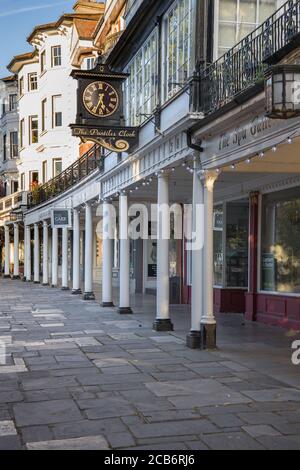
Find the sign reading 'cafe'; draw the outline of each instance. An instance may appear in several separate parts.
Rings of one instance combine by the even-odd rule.
[[[131,153],[138,142],[138,128],[132,127],[125,127],[124,123],[123,102],[123,94],[122,85],[128,75],[112,71],[108,65],[102,63],[98,60],[94,69],[90,70],[73,70],[72,77],[78,80],[77,103],[77,111],[76,124],[71,125],[73,136],[79,137],[84,142],[92,141],[111,151]]]

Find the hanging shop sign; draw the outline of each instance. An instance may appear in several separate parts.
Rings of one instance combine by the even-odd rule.
[[[96,64],[95,68],[91,70],[73,70],[71,76],[78,81],[77,102],[77,112],[76,123],[71,125],[73,136],[79,137],[84,142],[91,141],[99,144],[110,151],[131,153],[138,142],[138,128],[132,127],[126,127],[124,123],[123,100],[123,83],[129,75],[113,71],[107,64],[102,64],[100,58]]]
[[[56,209],[52,210],[51,218],[51,222],[52,228],[72,228],[72,211],[69,209]]]

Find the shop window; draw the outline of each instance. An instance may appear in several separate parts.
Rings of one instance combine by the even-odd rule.
[[[226,287],[244,288],[248,288],[248,245],[249,223],[249,201],[240,202],[232,202],[227,204],[226,213]]]
[[[277,0],[218,0],[216,7],[219,11],[219,17],[217,36],[215,56],[219,57],[240,41],[248,34],[254,30],[280,6],[280,2]]]
[[[261,290],[268,291],[286,293],[300,293],[300,188],[295,188],[263,196],[262,201],[262,233],[261,270]]]
[[[223,205],[215,207],[214,212],[213,226],[214,234],[214,253],[213,257],[214,267],[214,285],[219,287],[223,287],[223,261],[224,257],[223,248],[223,221],[224,217],[223,210]]]

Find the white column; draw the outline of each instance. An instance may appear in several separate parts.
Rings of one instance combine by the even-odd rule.
[[[36,222],[36,224],[34,224],[34,283],[39,283],[40,281],[40,275],[39,271],[40,269],[40,249],[39,230],[39,226]]]
[[[213,265],[213,224],[214,190],[214,184],[217,178],[217,174],[214,172],[210,172],[205,176],[204,199],[205,223],[205,232],[204,239],[205,243],[204,254],[204,272],[205,294],[204,310],[201,322],[201,335],[202,347],[205,349],[214,349],[216,346],[216,322],[214,314],[213,301],[214,284]]]
[[[10,229],[8,225],[6,225],[4,226],[5,234],[5,262],[4,277],[6,278],[10,277]]]
[[[201,348],[201,320],[203,313],[203,298],[204,294],[203,269],[204,248],[203,244],[204,224],[203,212],[204,196],[204,182],[202,181],[197,173],[198,168],[197,159],[195,158],[194,164],[193,187],[192,227],[193,239],[190,246],[192,259],[192,291],[191,314],[191,331],[187,338],[187,346],[193,349]]]
[[[57,287],[58,283],[58,228],[54,227],[53,226],[52,233],[52,287]]]
[[[84,300],[96,300],[93,292],[93,222],[92,207],[90,203],[87,203],[85,213],[85,291],[83,296]]]
[[[14,223],[13,225],[14,229],[14,269],[13,278],[15,279],[19,279],[20,275],[19,277],[19,227],[18,223]]]
[[[44,220],[43,225],[43,285],[46,286],[49,284],[49,270],[48,266],[49,246],[49,239],[48,226],[48,222]]]
[[[82,293],[80,287],[80,213],[78,209],[74,209],[73,214],[73,287],[72,294],[77,295]]]
[[[103,204],[103,254],[102,292],[102,307],[114,307],[112,296],[112,266],[113,262],[112,257],[112,250],[113,230],[112,223],[113,209],[112,205],[105,201]]]
[[[169,235],[170,231],[169,204],[169,178],[168,174],[164,173],[158,175],[158,203],[157,207],[158,211],[157,218],[157,288],[157,306],[156,321],[152,327],[157,331],[173,331],[174,327],[170,320],[169,305]]]
[[[30,225],[26,225],[25,230],[26,235],[25,240],[25,251],[26,269],[25,274],[27,283],[28,282],[30,282],[32,278],[31,265],[31,229]]]
[[[69,290],[68,283],[68,236],[69,232],[68,228],[64,227],[62,230],[62,290]]]
[[[132,310],[130,306],[130,243],[128,233],[128,199],[125,194],[121,194],[119,198],[119,222],[120,244],[120,264],[119,283],[120,293],[119,308],[118,310],[120,314],[131,314]]]

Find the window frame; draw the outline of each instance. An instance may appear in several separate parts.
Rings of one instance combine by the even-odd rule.
[[[46,51],[45,49],[41,52],[40,57],[40,65],[41,75],[45,73],[46,71]]]
[[[18,132],[16,131],[11,131],[10,134],[10,157],[11,159],[18,158],[19,156],[19,147],[18,136]],[[16,143],[13,142],[13,136],[16,136]],[[16,153],[13,151],[16,150]]]
[[[39,140],[39,125],[38,115],[31,115],[33,116],[29,116],[29,145],[34,145],[38,144]],[[35,129],[36,133],[36,140],[34,143],[33,134],[33,125],[32,127],[33,121],[37,122],[37,128]]]
[[[133,69],[133,75],[129,76],[124,85],[125,95],[126,120],[129,125],[138,126],[143,124],[147,119],[146,114],[150,116],[158,105],[159,89],[159,32],[157,26],[147,38],[141,47],[127,66],[127,70],[131,75],[131,69]],[[154,40],[154,47],[155,51],[146,61],[146,56],[147,48],[151,47],[151,41]],[[146,83],[146,66],[150,64],[149,79]],[[145,101],[145,91],[147,83],[149,86],[150,93]],[[147,109],[148,102],[152,108],[151,101],[154,100],[154,109]],[[141,58],[141,66],[137,71],[139,55]],[[141,85],[138,90],[138,80],[141,79]],[[152,83],[153,76],[156,82]],[[142,99],[138,102],[141,95]],[[145,116],[141,116],[141,114],[145,114]],[[140,113],[137,111],[143,111]]]
[[[42,163],[42,182],[44,185],[47,181],[48,165],[47,159],[46,161],[45,159]]]
[[[17,109],[18,96],[17,93],[10,93],[9,96],[9,111],[12,112],[16,111]]]
[[[28,91],[30,92],[37,91],[38,89],[38,76],[37,72],[32,72],[28,73]],[[35,78],[34,79],[34,80],[31,79]]]
[[[19,83],[19,97],[22,98],[20,97],[24,96],[25,90],[25,85],[24,76],[22,76],[21,78],[20,76]]]
[[[179,93],[182,92],[183,87],[188,81],[194,69],[195,65],[194,41],[193,41],[195,29],[195,21],[196,15],[192,13],[195,12],[195,0],[176,0],[165,14],[163,18],[162,27],[163,34],[162,43],[162,104],[166,103]],[[176,35],[176,67],[175,75],[176,73],[175,81],[170,81],[171,76],[169,70],[170,64],[169,43],[170,45],[169,26],[169,22],[172,12],[179,8],[179,5],[185,1],[189,2],[188,12],[184,19],[188,16],[188,20],[187,53],[187,60],[180,66],[179,56],[180,50],[178,46],[182,23],[177,22]],[[179,75],[180,71],[185,65],[188,67],[186,79],[182,82]],[[169,86],[172,82],[174,85],[170,91]]]
[[[24,118],[20,120],[20,147],[21,149],[24,148],[25,134],[25,120]]]
[[[47,129],[47,98],[44,98],[41,103],[41,132],[44,133]]]
[[[61,45],[56,45],[51,47],[51,67],[54,68],[62,66],[62,49]],[[57,55],[55,55],[55,49],[59,49],[59,54]],[[58,58],[59,63],[56,64],[55,62]]]
[[[61,94],[59,95],[53,95],[52,98],[52,129],[63,127],[63,113],[61,109],[61,111],[55,111],[55,100],[59,97],[61,101],[60,102],[62,103],[62,96]],[[61,116],[61,124],[59,125],[57,125],[57,121],[56,120],[58,114],[62,115]],[[62,105],[61,108],[62,109]]]
[[[52,177],[54,178],[58,176],[62,173],[63,169],[62,164],[63,163],[62,158],[57,157],[52,159]],[[59,163],[57,162],[61,163],[61,172],[60,172],[56,174],[55,171],[55,167],[56,163]]]

